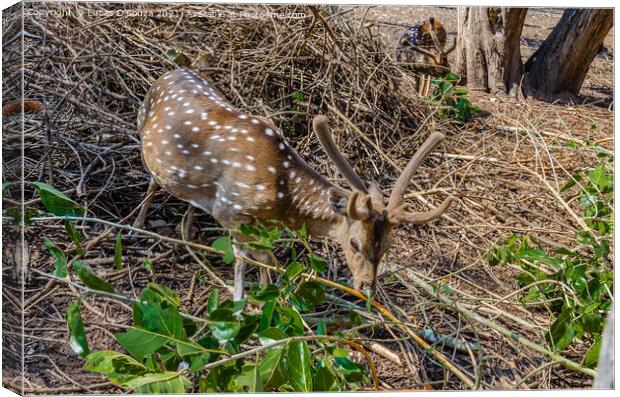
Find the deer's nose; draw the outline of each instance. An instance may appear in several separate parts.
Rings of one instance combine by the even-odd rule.
[[[373,282],[362,281],[358,289],[367,295],[375,292],[376,284],[373,280]]]

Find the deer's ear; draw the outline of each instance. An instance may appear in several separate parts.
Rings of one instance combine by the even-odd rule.
[[[329,188],[327,196],[328,196],[328,204],[331,209],[336,213],[343,216],[347,216],[348,197],[345,192],[341,191],[340,189],[336,189],[332,187],[333,188]]]

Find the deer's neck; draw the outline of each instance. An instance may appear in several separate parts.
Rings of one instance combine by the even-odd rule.
[[[297,166],[288,171],[287,184],[288,198],[287,202],[286,215],[288,226],[298,229],[305,224],[309,234],[317,236],[335,237],[345,217],[335,213],[328,203],[328,192],[330,188],[340,189],[304,163],[298,163]]]

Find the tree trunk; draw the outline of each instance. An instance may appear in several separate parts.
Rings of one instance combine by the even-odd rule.
[[[568,9],[549,36],[527,62],[525,66],[527,83],[526,94],[545,100],[552,100],[558,97],[567,96],[577,96],[579,92],[589,68],[612,25],[613,19],[613,9]]]
[[[496,93],[503,92],[514,96],[518,93],[523,70],[520,48],[520,37],[528,8],[472,7],[458,7],[458,38],[455,70],[466,80],[468,87],[474,90],[481,90]]]

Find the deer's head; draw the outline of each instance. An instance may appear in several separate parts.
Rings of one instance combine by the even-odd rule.
[[[373,289],[376,282],[377,269],[380,261],[391,244],[391,234],[395,227],[402,223],[423,224],[438,217],[449,207],[451,200],[450,196],[435,209],[425,212],[409,212],[404,201],[404,192],[410,180],[421,163],[445,137],[439,132],[433,133],[413,156],[394,185],[386,205],[384,198],[384,193],[376,182],[366,184],[355,172],[344,157],[338,150],[332,138],[324,116],[316,116],[313,122],[314,129],[329,157],[353,188],[351,192],[338,188],[331,188],[328,193],[329,204],[333,211],[342,217],[333,235],[341,245],[354,280],[354,287],[359,290]]]
[[[411,43],[411,48],[427,57],[428,60],[438,66],[449,67],[448,56],[456,47],[456,38],[454,38],[452,44],[448,47],[446,47],[445,36],[445,30],[439,22],[433,18],[429,18],[429,21],[425,22],[423,26],[425,33],[429,34],[432,40],[435,49],[430,50],[426,48],[423,48],[414,43]],[[439,38],[437,33],[440,29],[443,34],[443,43]]]

